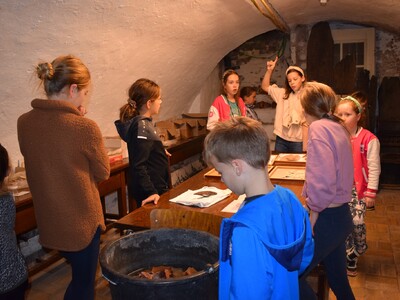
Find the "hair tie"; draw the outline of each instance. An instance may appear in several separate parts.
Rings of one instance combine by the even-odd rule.
[[[322,118],[329,119],[331,119],[331,117],[328,113],[324,113],[322,116]]]
[[[351,96],[347,96],[343,98],[340,101],[340,102],[345,100],[349,100],[355,103],[359,111],[359,115],[363,110],[363,109],[359,101],[353,97]]]
[[[136,109],[137,105],[136,106],[136,101],[133,100],[129,98],[128,100],[128,104],[133,108]]]

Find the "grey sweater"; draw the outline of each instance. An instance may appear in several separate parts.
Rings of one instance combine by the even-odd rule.
[[[14,228],[16,212],[15,203],[12,194],[8,193],[4,194],[0,194],[0,294],[5,293],[17,287],[25,281],[28,277],[27,269],[24,258],[18,247]]]

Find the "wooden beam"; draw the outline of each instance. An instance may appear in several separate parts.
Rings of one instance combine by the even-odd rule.
[[[274,25],[280,30],[283,32],[288,33],[290,32],[290,28],[270,3],[264,0],[251,0],[252,2],[261,13],[262,14],[266,17],[271,20]],[[257,1],[260,1],[264,7],[265,11],[262,9],[260,5]]]

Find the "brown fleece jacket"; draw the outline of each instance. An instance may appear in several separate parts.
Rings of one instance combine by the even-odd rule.
[[[77,108],[67,101],[34,99],[31,104],[33,109],[19,117],[17,126],[19,143],[21,152],[24,156],[28,183],[32,194],[40,241],[44,247],[65,251],[78,251],[84,249],[91,241],[98,227],[105,228],[101,204],[97,187],[97,183],[108,178],[110,170],[109,160],[104,147],[101,133],[95,122],[81,116]]]

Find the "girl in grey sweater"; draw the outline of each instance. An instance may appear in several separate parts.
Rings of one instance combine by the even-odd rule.
[[[16,213],[16,209],[13,195],[7,191],[4,182],[5,177],[9,174],[9,158],[6,150],[0,143],[0,299],[25,299],[25,292],[28,286],[28,273],[24,258],[18,247],[14,229]]]

